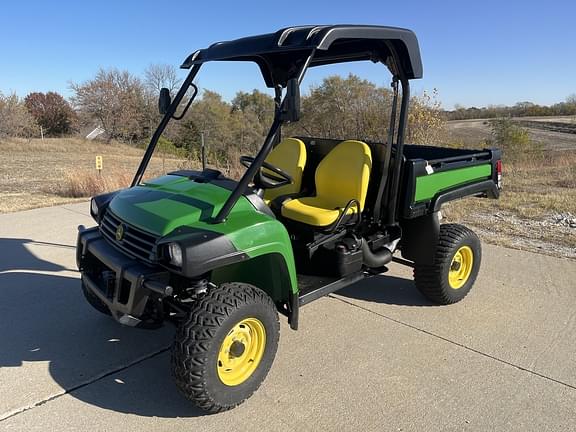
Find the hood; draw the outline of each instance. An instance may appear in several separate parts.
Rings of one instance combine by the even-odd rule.
[[[158,236],[164,236],[180,226],[194,226],[203,225],[219,211],[231,192],[225,188],[209,183],[199,183],[182,176],[166,175],[147,182],[141,185],[120,191],[110,203],[109,207],[115,215],[127,223]],[[237,205],[246,203],[244,199],[240,199]]]

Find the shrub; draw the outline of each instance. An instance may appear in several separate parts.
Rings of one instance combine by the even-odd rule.
[[[528,130],[518,125],[512,120],[508,118],[503,118],[490,121],[493,139],[487,143],[498,147],[502,150],[503,156],[508,162],[519,162],[529,160],[541,159],[543,156],[543,149],[541,145],[531,140]]]
[[[102,193],[116,190],[128,187],[132,180],[133,175],[127,172],[119,171],[108,171],[100,174],[92,170],[79,170],[66,173],[63,181],[56,184],[53,189],[48,191],[59,196],[72,198],[89,197]]]
[[[4,136],[30,138],[35,134],[37,126],[35,123],[34,119],[27,110],[22,100],[14,93],[5,96],[0,91],[0,137],[6,137]]]
[[[69,104],[60,94],[53,92],[42,93],[40,92],[32,92],[26,96],[24,103],[29,113],[33,116],[35,120],[44,130],[44,134],[48,136],[55,136],[70,133],[77,116]]]

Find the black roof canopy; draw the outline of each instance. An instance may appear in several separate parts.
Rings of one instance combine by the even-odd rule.
[[[215,43],[207,48],[196,51],[185,60],[181,67],[185,68],[211,61],[252,61],[258,64],[268,87],[279,85],[285,86],[288,79],[296,77],[312,51],[316,50],[309,67],[352,61],[368,60],[389,64],[388,60],[394,50],[401,70],[408,79],[422,78],[422,66],[417,38],[412,31],[400,28],[379,26],[355,25],[332,25],[330,26],[310,26],[290,27],[272,33]]]

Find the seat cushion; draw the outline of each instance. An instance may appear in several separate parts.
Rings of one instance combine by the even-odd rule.
[[[315,172],[316,195],[322,198],[323,202],[328,203],[328,208],[345,207],[350,200],[354,199],[358,201],[361,210],[363,211],[369,182],[372,163],[370,147],[362,141],[348,140],[340,143],[335,147],[322,159]]]
[[[300,192],[302,183],[302,176],[305,166],[307,157],[306,148],[304,142],[299,139],[293,138],[285,138],[272,150],[266,159],[267,162],[283,170],[293,178],[293,183],[273,189],[266,190],[264,194],[264,198],[267,203],[282,195],[294,194]],[[278,177],[278,175],[271,173],[272,176]],[[263,171],[267,171],[264,167]]]
[[[320,227],[324,227],[329,226],[335,223],[344,209],[342,208],[332,208],[319,197],[306,197],[288,201],[283,204],[281,211],[282,216],[305,224]],[[348,210],[347,214],[352,214],[356,212],[356,207],[354,206]]]
[[[355,200],[363,212],[369,181],[372,162],[370,147],[361,141],[349,140],[340,143],[327,154],[317,167],[315,175],[316,196],[290,200],[284,203],[281,210],[282,217],[317,227],[327,227],[337,221],[341,213],[351,200]],[[352,206],[347,213],[352,214],[357,212],[357,206]]]

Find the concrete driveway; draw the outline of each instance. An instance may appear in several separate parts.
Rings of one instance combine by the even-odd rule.
[[[77,224],[92,225],[87,203],[0,215],[0,431],[74,431],[83,430],[130,431],[213,431],[342,430],[367,431],[505,430],[562,431],[576,430],[576,262],[485,245],[482,269],[474,290],[462,303],[446,307],[432,306],[417,292],[411,280],[411,270],[393,263],[389,272],[308,305],[301,312],[301,330],[294,332],[283,322],[279,352],[271,372],[260,390],[240,408],[218,415],[204,415],[178,394],[169,375],[169,349],[175,328],[168,326],[156,331],[123,328],[92,309],[83,300],[75,267],[75,237]]]

